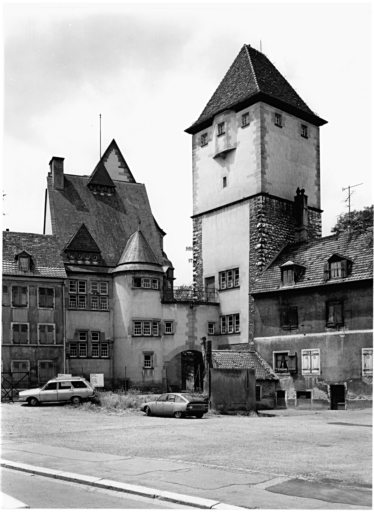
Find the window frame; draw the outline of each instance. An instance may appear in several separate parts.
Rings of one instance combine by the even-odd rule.
[[[319,348],[317,349],[301,349],[301,365],[302,375],[312,376],[315,375],[321,375],[321,359],[320,350]],[[312,355],[315,355],[318,354],[318,369],[314,371],[313,372],[312,359]],[[310,362],[309,366],[310,370],[304,368],[304,358],[309,352],[310,358]],[[316,354],[311,354],[314,352]]]
[[[242,114],[241,119],[242,122],[241,127],[244,128],[244,127],[249,126],[250,122],[249,121],[249,112],[247,112]]]
[[[215,329],[216,331],[215,326],[216,322],[209,322],[208,320],[208,324],[207,331],[208,335],[214,335],[215,333]]]
[[[46,309],[48,310],[55,309],[55,287],[47,286],[38,286],[37,292],[38,294],[37,299],[38,309]],[[40,305],[41,299],[40,290],[52,290],[52,306],[42,306]],[[46,299],[46,302],[48,302],[48,294],[45,295]]]
[[[104,343],[100,343],[100,358],[109,358],[109,344],[106,342],[102,342]],[[106,351],[105,352],[104,347],[106,347]]]
[[[76,341],[72,342],[69,342],[69,357],[72,358],[78,358],[78,342],[74,342]],[[74,355],[72,352],[72,347],[74,347],[75,353]]]
[[[234,268],[225,270],[219,272],[219,280],[218,278],[219,286],[219,291],[237,288],[240,288],[240,267],[236,267]]]
[[[362,367],[362,376],[373,376],[373,349],[372,347],[370,348],[363,348],[361,349]],[[365,357],[365,353],[368,353],[371,352],[371,370],[369,367],[368,371],[365,372],[365,366],[364,361]]]
[[[308,133],[308,125],[302,124],[301,123],[300,134],[302,138],[308,139],[309,134]]]
[[[298,311],[298,306],[283,305],[281,308],[281,328],[284,330],[297,330],[299,326]],[[296,323],[292,321],[296,318]],[[289,320],[287,323],[286,320],[287,317]]]
[[[225,123],[224,121],[222,122],[217,123],[217,137],[219,137],[225,134],[226,133],[225,128]]]
[[[56,324],[54,323],[48,323],[42,322],[37,324],[37,334],[38,344],[42,346],[49,345],[55,345],[56,343]],[[47,328],[47,340],[48,338],[48,327],[53,327],[53,339],[52,343],[42,343],[41,340],[41,333],[40,329],[42,326]]]
[[[338,328],[344,326],[344,301],[342,300],[331,300],[326,302],[326,327],[331,328]],[[333,321],[329,321],[329,311],[330,307],[334,307],[335,306],[340,306],[340,312],[341,322],[337,321],[336,317],[337,313],[334,309],[333,317],[334,315],[334,319]]]
[[[16,284],[12,284],[11,287],[11,307],[16,309],[21,308],[29,308],[29,285],[24,285],[26,286]],[[15,304],[14,291],[15,287],[22,292],[17,292],[17,298],[20,294],[21,300],[21,304]],[[22,303],[22,297],[25,296],[25,304]],[[26,289],[26,294],[23,293],[21,289]]]
[[[291,374],[290,373],[289,364],[289,360],[290,350],[281,350],[279,351],[273,351],[273,371],[278,374],[287,375]],[[278,368],[276,364],[277,360],[277,356],[283,354],[287,356],[287,361],[286,359],[287,366],[286,371],[279,371],[283,369],[280,367]]]
[[[137,319],[132,321],[132,337],[160,337],[160,320],[144,319]],[[139,330],[141,332],[135,332]]]
[[[91,342],[91,357],[94,358],[99,358],[100,356],[100,343],[95,341],[96,342]]]
[[[226,188],[227,186],[227,178],[225,175],[223,178],[222,184],[223,188]]]
[[[206,132],[202,134],[201,133],[200,140],[200,147],[204,147],[204,146],[208,145],[208,133]]]
[[[240,313],[231,313],[233,314],[221,315],[220,318],[220,334],[233,335],[240,334]]]
[[[173,335],[174,333],[174,322],[169,320],[165,320],[167,321],[164,321],[164,334],[167,335]],[[167,323],[171,325],[168,327]]]
[[[17,346],[30,345],[30,326],[29,322],[11,322],[11,334],[10,338],[11,340],[11,344]],[[23,326],[26,325],[27,327],[27,338],[26,342],[19,341],[21,342],[17,343],[14,343],[14,327],[15,325],[19,326]]]
[[[154,353],[143,353],[143,369],[154,369]],[[149,358],[149,364],[146,364],[146,358]]]
[[[274,125],[280,128],[284,127],[283,126],[283,117],[281,113],[275,112],[274,115]]]

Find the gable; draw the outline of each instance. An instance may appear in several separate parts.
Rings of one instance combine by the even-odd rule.
[[[95,186],[116,188],[112,180],[102,161],[100,161],[93,172],[89,181],[88,184],[89,187]]]
[[[119,148],[114,139],[108,147],[101,159],[101,161],[104,165],[109,175],[112,180],[122,181],[130,183],[136,183],[136,182]]]
[[[101,252],[99,248],[91,235],[88,230],[84,222],[75,234],[65,248],[65,251],[79,251],[99,253]]]

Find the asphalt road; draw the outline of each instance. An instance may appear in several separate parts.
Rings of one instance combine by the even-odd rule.
[[[230,468],[239,471],[264,471],[275,476],[301,477],[310,481],[347,486],[370,487],[372,482],[371,470],[372,462],[372,414],[370,410],[345,411],[323,411],[301,416],[270,418],[208,415],[201,419],[183,419],[148,417],[139,412],[110,413],[86,411],[82,406],[78,408],[62,404],[41,406],[34,408],[18,403],[1,405],[2,415],[2,440],[43,443],[47,445],[125,456],[134,456],[183,461]]]
[[[33,508],[42,509],[188,509],[192,510],[194,508],[176,504],[108,490],[102,490],[89,486],[44,477],[27,473],[1,468],[1,491]]]

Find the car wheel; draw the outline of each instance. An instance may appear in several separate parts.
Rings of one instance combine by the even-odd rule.
[[[71,403],[76,406],[80,405],[81,401],[81,398],[79,396],[75,396],[71,398]]]
[[[38,400],[34,397],[32,397],[28,399],[28,402],[29,406],[36,406],[38,404]]]
[[[145,412],[147,416],[151,416],[152,414],[150,407],[147,406],[145,409]]]
[[[181,411],[177,411],[174,413],[174,417],[178,419],[185,417],[184,416],[184,415]]]
[[[197,419],[201,419],[203,417],[203,413],[196,413],[195,416]]]

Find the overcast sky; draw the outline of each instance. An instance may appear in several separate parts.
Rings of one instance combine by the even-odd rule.
[[[102,114],[102,151],[115,138],[137,182],[145,183],[154,216],[166,232],[165,249],[174,266],[178,284],[189,284],[192,280],[191,253],[185,250],[192,242],[192,197],[191,136],[184,132],[198,117],[245,42],[262,50],[288,80],[311,109],[329,122],[321,130],[321,156],[323,235],[328,235],[339,213],[347,211],[343,187],[363,183],[354,189],[351,209],[360,209],[371,204],[372,142],[372,81],[371,3],[265,3],[119,3],[115,4],[67,3],[13,3],[3,4],[5,72],[3,151],[4,230],[41,233],[43,229],[44,199],[49,160],[53,156],[65,157],[65,173],[90,175],[99,159],[99,114]]]

